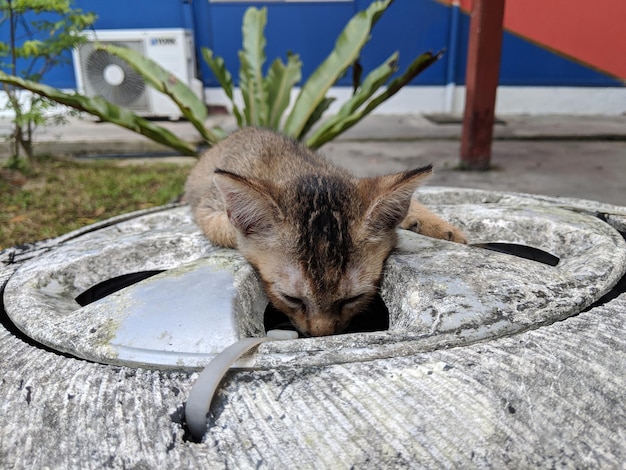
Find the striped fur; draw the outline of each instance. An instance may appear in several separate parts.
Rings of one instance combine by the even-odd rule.
[[[346,327],[352,318],[363,310],[377,292],[384,263],[396,243],[396,228],[400,226],[431,236],[464,242],[462,233],[417,203],[412,196],[417,187],[431,172],[431,166],[391,175],[359,179],[298,143],[270,131],[247,127],[237,132],[205,153],[192,171],[187,182],[185,198],[190,204],[197,222],[209,240],[218,245],[237,248],[257,270],[272,304],[288,316],[301,332],[315,336],[338,333]]]

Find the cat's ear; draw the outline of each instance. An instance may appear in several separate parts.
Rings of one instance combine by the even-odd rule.
[[[262,235],[267,234],[274,226],[280,217],[280,210],[266,185],[258,180],[248,179],[229,172],[217,169],[214,176],[214,181],[224,200],[228,217],[233,226],[245,236]]]
[[[363,226],[367,235],[376,237],[396,228],[406,217],[413,194],[419,185],[425,181],[432,173],[432,165],[405,172],[360,180],[359,189],[369,205],[365,214]]]

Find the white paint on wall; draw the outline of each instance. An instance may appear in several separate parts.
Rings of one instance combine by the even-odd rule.
[[[601,88],[597,87],[542,87],[500,86],[497,93],[496,114],[513,115],[519,114],[540,115],[569,114],[576,115],[626,115],[626,88],[614,87]],[[411,114],[444,113],[458,115],[463,113],[465,98],[465,87],[457,86],[452,88],[444,86],[411,86],[404,88],[391,98],[373,111],[374,114]],[[351,87],[332,87],[327,95],[337,98],[327,112],[334,113],[348,100],[352,92]],[[207,104],[221,106],[230,109],[230,102],[221,88],[205,88],[205,99]],[[0,117],[10,118],[14,114],[6,107],[7,99],[5,92],[0,92]],[[51,114],[64,112],[65,107],[59,106],[49,110]],[[235,95],[240,106],[243,102],[238,88]],[[298,89],[293,89],[291,102],[293,106]],[[23,92],[21,99],[27,100],[30,94]]]

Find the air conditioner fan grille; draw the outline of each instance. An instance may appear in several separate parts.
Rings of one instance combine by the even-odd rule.
[[[144,80],[128,63],[116,56],[102,50],[93,50],[88,55],[85,62],[85,77],[91,87],[97,95],[102,97],[112,103],[122,106],[130,106],[142,96],[145,90],[145,84]]]

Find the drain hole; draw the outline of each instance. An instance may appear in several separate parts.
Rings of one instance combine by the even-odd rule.
[[[266,332],[274,329],[296,331],[296,329],[287,316],[278,310],[270,303],[266,307],[264,314],[264,326]]]
[[[342,332],[343,334],[382,331],[389,329],[389,312],[380,295],[376,295],[372,300],[367,308],[364,312],[352,319],[346,330]],[[267,307],[264,314],[264,326],[266,331],[277,329],[290,330],[295,331],[295,328],[286,315],[279,311],[270,303]]]
[[[371,332],[389,330],[389,312],[380,295],[376,295],[368,307],[364,312],[352,319],[344,333]]]
[[[477,247],[493,251],[507,254],[534,261],[551,266],[555,266],[559,263],[560,259],[552,254],[537,248],[518,244],[494,242],[492,243],[482,243],[472,244],[471,246]]]
[[[163,272],[165,270],[155,270],[151,271],[146,271],[131,273],[112,278],[97,284],[91,287],[76,297],[75,300],[80,306],[84,306],[103,298],[113,293],[137,283],[143,280]]]

